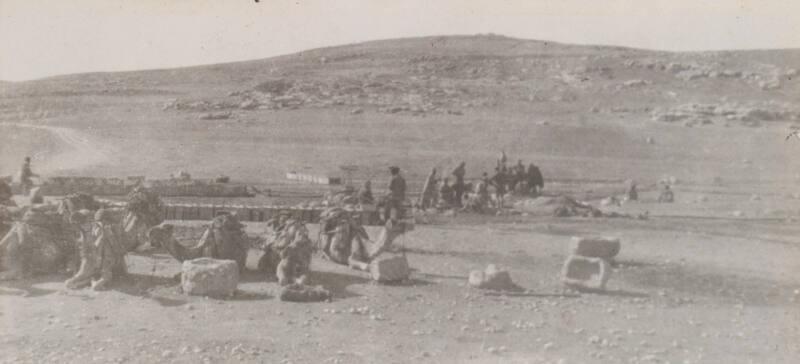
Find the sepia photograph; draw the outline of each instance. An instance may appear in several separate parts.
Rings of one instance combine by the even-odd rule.
[[[169,0],[0,0],[0,363],[189,363],[364,364],[442,363],[589,364],[800,364],[800,89],[800,2],[793,0]]]

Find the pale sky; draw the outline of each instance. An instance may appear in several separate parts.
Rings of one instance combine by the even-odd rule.
[[[313,48],[380,39],[433,35],[492,33],[521,38],[583,44],[602,44],[668,50],[748,49],[757,48],[800,48],[800,0],[390,0],[260,0],[259,4],[252,0],[0,0],[0,80],[22,80],[69,73],[163,68],[264,58]]]

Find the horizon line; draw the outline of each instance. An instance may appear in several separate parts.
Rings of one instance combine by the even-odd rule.
[[[789,47],[785,48],[728,48],[693,50],[672,50],[630,46],[614,44],[567,42],[515,37],[496,33],[483,33],[465,34],[447,34],[416,36],[412,37],[382,38],[312,48],[256,58],[227,60],[214,63],[203,63],[147,68],[128,69],[94,70],[80,71],[72,73],[59,73],[37,77],[17,80],[0,79],[4,83],[22,83],[36,81],[42,81],[55,78],[63,77],[100,74],[123,73],[180,70],[178,69],[234,64],[267,60],[273,58],[295,55],[307,52],[379,42],[429,38],[444,37],[497,37],[523,41],[550,43],[565,46],[620,48],[628,50],[658,53],[686,54],[712,52],[744,52],[800,50],[800,48]]]

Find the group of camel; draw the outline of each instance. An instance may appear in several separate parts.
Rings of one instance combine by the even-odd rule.
[[[125,255],[145,245],[163,249],[179,262],[202,257],[233,260],[237,262],[240,272],[244,272],[247,255],[251,247],[257,246],[264,252],[257,267],[269,276],[275,276],[281,286],[304,285],[314,251],[320,250],[324,259],[366,271],[368,262],[387,248],[395,237],[405,232],[400,229],[384,229],[377,241],[371,242],[363,229],[347,213],[334,209],[323,214],[326,218],[321,225],[320,236],[317,244],[312,243],[305,222],[283,215],[276,217],[276,229],[271,229],[263,236],[252,238],[245,233],[243,224],[232,214],[222,214],[214,218],[196,244],[181,244],[175,236],[174,226],[164,222],[162,204],[158,196],[140,186],[129,194],[127,203],[113,206],[101,203],[87,194],[73,194],[60,199],[57,204],[43,204],[16,211],[16,217],[0,243],[0,280],[14,280],[37,274],[56,273],[72,274],[65,284],[68,289],[78,289],[89,286],[95,290],[108,289],[115,277],[126,274]]]

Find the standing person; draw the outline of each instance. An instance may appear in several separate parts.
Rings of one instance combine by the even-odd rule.
[[[523,160],[519,160],[515,168],[513,178],[510,178],[513,180],[513,184],[509,190],[510,191],[517,191],[517,185],[525,181],[526,169],[522,161]]]
[[[658,198],[658,202],[661,203],[670,203],[674,202],[674,194],[670,188],[669,184],[664,184],[663,189],[660,194]]]
[[[496,204],[499,209],[502,209],[504,205],[504,196],[506,192],[506,187],[508,176],[501,170],[497,170],[494,176],[490,180],[491,185],[493,185],[495,189],[496,200]]]
[[[528,168],[527,176],[528,178],[528,182],[531,193],[535,196],[539,194],[543,188],[544,184],[543,178],[542,174],[540,170],[535,164],[531,163]]]
[[[402,205],[405,200],[406,188],[406,184],[405,179],[401,176],[399,167],[393,166],[389,168],[391,176],[390,182],[388,187],[389,193],[387,196],[384,211],[384,217],[385,221],[395,221],[398,219],[403,217],[403,209]]]
[[[374,199],[373,194],[371,190],[371,180],[366,180],[361,188],[358,193],[358,203],[362,205],[370,205],[374,203]]]
[[[637,185],[635,181],[630,181],[628,188],[626,192],[626,200],[629,201],[634,201],[638,200],[638,196]]]
[[[435,206],[436,184],[436,168],[433,168],[427,178],[422,191],[419,202],[420,207],[424,210],[430,207]]]
[[[449,183],[449,178],[445,177],[442,181],[439,190],[440,199],[440,203],[437,207],[445,209],[449,208],[454,206],[454,192],[452,188]]]
[[[465,191],[465,184],[464,180],[465,174],[465,162],[461,162],[459,165],[452,173],[455,178],[455,182],[453,186],[455,201],[456,206],[461,207],[462,203],[463,195]]]
[[[487,173],[483,172],[481,180],[478,183],[475,188],[475,192],[478,198],[478,200],[481,206],[487,206],[490,200],[488,188],[491,183]]]
[[[31,178],[34,177],[39,177],[37,174],[33,173],[30,165],[31,161],[30,157],[25,157],[24,162],[21,168],[20,173],[20,183],[23,189],[23,194],[27,196],[33,186],[33,182]]]
[[[500,159],[498,159],[498,166],[504,169],[506,168],[507,159],[508,159],[506,154],[505,154],[504,150],[502,150]]]

